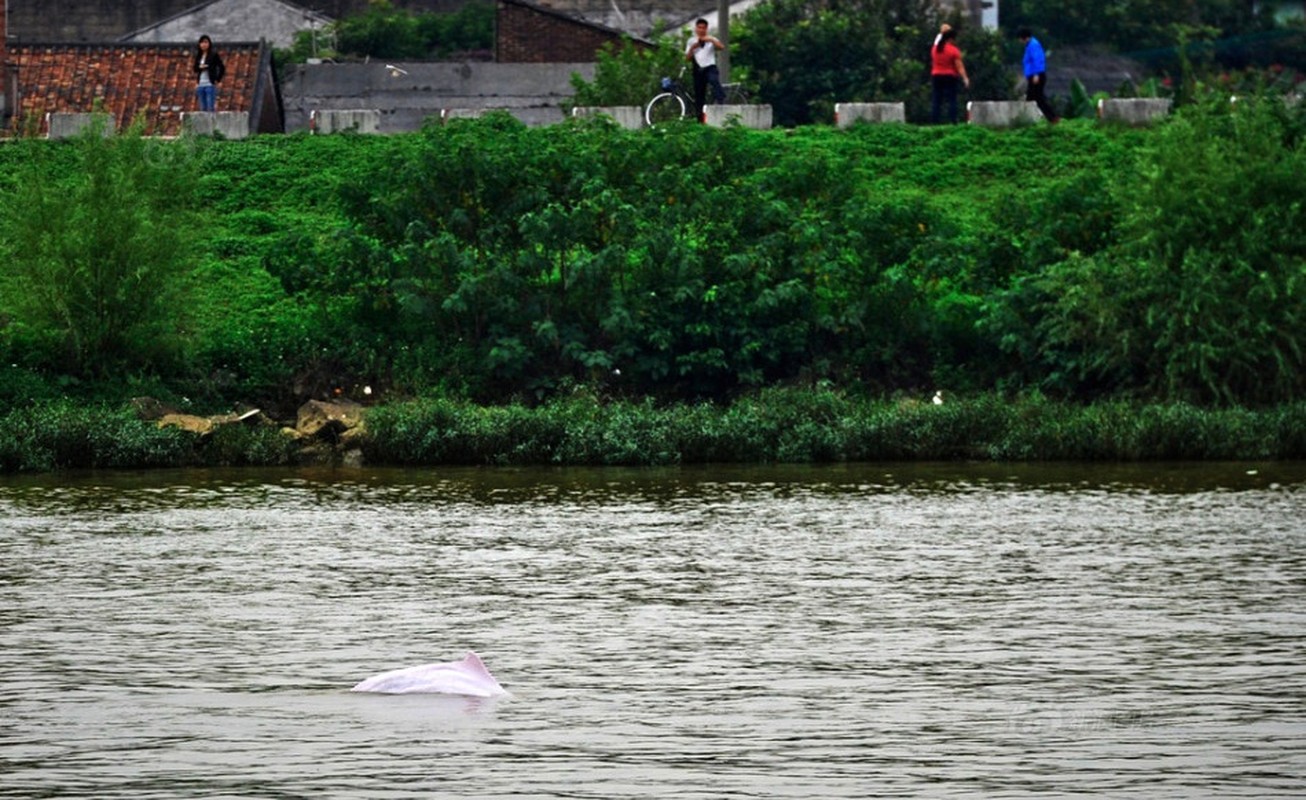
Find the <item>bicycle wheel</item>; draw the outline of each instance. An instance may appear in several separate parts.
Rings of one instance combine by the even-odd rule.
[[[684,100],[675,93],[665,92],[654,97],[645,108],[645,119],[648,126],[653,127],[683,118],[686,112],[686,106]]]
[[[723,85],[726,104],[750,104],[750,97],[748,92],[744,85],[739,83],[732,83]]]

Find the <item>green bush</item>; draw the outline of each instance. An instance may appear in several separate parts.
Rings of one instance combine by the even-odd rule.
[[[189,173],[212,213],[193,229],[167,319],[142,328],[90,369],[72,369],[64,330],[31,312],[20,269],[0,270],[0,363],[14,366],[0,393],[16,402],[57,395],[114,402],[135,388],[201,410],[246,401],[285,414],[305,399],[373,387],[379,396],[442,396],[530,408],[585,388],[600,396],[677,407],[707,426],[700,400],[724,405],[774,386],[819,385],[858,396],[1039,390],[1057,399],[1187,402],[1201,408],[1290,402],[1301,391],[1301,235],[1292,215],[1301,206],[1301,115],[1275,103],[1194,107],[1150,131],[1079,124],[1007,131],[879,126],[762,131],[689,125],[666,131],[626,131],[596,123],[529,128],[502,114],[392,137],[258,137],[238,142],[148,144],[146,161]],[[0,144],[0,189],[74,180],[82,150],[59,141]],[[742,425],[734,439],[704,427],[702,452],[762,453],[779,445]],[[793,458],[825,458],[837,445],[805,427],[784,445]],[[676,452],[642,429],[631,438]],[[153,358],[162,344],[174,358]]]
[[[617,43],[608,42],[601,46],[596,54],[594,80],[587,81],[577,73],[572,73],[571,84],[576,92],[572,102],[578,106],[643,106],[661,91],[660,80],[664,77],[674,77],[681,72],[683,60],[681,38],[668,36],[660,39],[653,48],[624,39]]]
[[[45,471],[76,468],[145,468],[183,465],[190,462],[193,437],[174,428],[161,429],[152,423],[140,421],[128,409],[88,405],[65,400],[58,400],[32,405],[0,416],[0,471]]]
[[[479,50],[488,51],[493,47],[495,10],[494,4],[483,0],[473,0],[451,13],[413,12],[395,8],[388,0],[372,0],[369,10],[362,14],[344,17],[336,21],[324,35],[334,38],[335,52],[359,58],[427,60],[446,58],[454,54]],[[302,35],[292,52],[292,57],[305,57],[311,53],[311,45]]]
[[[1115,401],[1083,406],[1054,402],[1037,395],[1016,399],[986,394],[936,405],[918,400],[855,399],[827,389],[768,389],[723,407],[707,403],[657,406],[649,402],[605,401],[585,391],[531,409],[524,406],[484,407],[448,400],[428,400],[375,409],[369,417],[365,453],[371,462],[411,464],[663,465],[681,463],[823,463],[849,461],[938,460],[1131,460],[1300,458],[1304,439],[1299,433],[1284,434],[1303,417],[1300,403],[1272,413],[1240,409],[1212,410],[1186,405],[1146,405]]]
[[[1306,169],[1306,151],[1301,147],[1300,116],[1295,119],[1269,98],[1232,103],[1215,97],[1205,104],[1189,107],[1161,129],[1137,176],[1118,185],[1121,205],[1118,242],[1090,257],[1075,253],[1036,276],[1018,279],[1039,296],[1031,312],[1037,317],[1038,343],[1033,347],[1051,366],[1050,383],[1081,396],[1120,393],[1205,404],[1271,403],[1291,401],[1306,391],[1306,359],[1299,333],[1306,324],[1306,229],[1299,223],[1306,196],[1300,177]]]
[[[223,425],[218,427],[205,439],[197,442],[196,460],[208,466],[283,466],[295,463],[301,445],[276,426]]]
[[[123,370],[174,369],[182,358],[187,288],[197,250],[192,234],[204,195],[196,193],[193,161],[167,159],[169,145],[144,141],[137,127],[121,135],[105,136],[102,128],[94,128],[68,143],[18,142],[11,146],[27,155],[15,182],[0,200],[0,251],[9,266],[1,283],[0,311],[14,315],[3,333],[35,345],[47,364],[80,376],[106,376]],[[68,149],[73,163],[65,163],[54,148]]]
[[[835,103],[855,101],[905,102],[909,120],[926,121],[930,114],[929,47],[944,18],[936,4],[917,0],[834,0],[817,4],[801,0],[774,0],[749,10],[733,28],[732,65],[738,65],[758,87],[759,100],[771,104],[777,125],[788,126],[832,120]],[[963,28],[960,42],[972,82],[971,95],[979,99],[1005,99],[1012,91],[998,34]]]

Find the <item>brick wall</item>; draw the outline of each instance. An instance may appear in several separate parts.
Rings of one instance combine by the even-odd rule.
[[[11,105],[15,99],[12,95],[9,77],[10,71],[7,65],[8,57],[6,41],[7,0],[0,0],[0,126],[7,122],[12,113]]]
[[[669,25],[682,26],[698,16],[716,11],[718,0],[534,0],[540,5],[582,17],[586,20],[610,27],[646,36]]]
[[[595,60],[598,49],[607,42],[621,40],[619,32],[583,22],[538,6],[513,0],[499,0],[497,10],[496,61],[500,63],[562,63],[591,62]]]

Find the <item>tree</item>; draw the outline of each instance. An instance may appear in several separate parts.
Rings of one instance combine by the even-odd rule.
[[[1215,27],[1232,36],[1250,31],[1256,25],[1252,7],[1246,0],[1062,0],[1047,2],[1031,0],[1003,0],[1001,25],[1010,30],[1029,25],[1046,44],[1103,44],[1129,54],[1174,47],[1173,29],[1174,25]]]
[[[447,58],[456,53],[493,48],[495,5],[483,0],[473,0],[454,12],[443,13],[425,12],[414,13],[396,8],[387,0],[372,0],[366,13],[343,18],[335,22],[332,29],[339,53],[357,57],[418,60]],[[303,52],[302,43],[296,52]]]
[[[759,99],[772,105],[777,124],[792,125],[832,119],[834,103],[850,101],[901,101],[907,103],[909,118],[925,119],[929,98],[928,48],[943,18],[934,0],[775,0],[746,11],[735,28],[736,64],[746,69],[751,83],[757,83]],[[963,49],[972,48],[966,63],[979,90],[1004,97],[1008,91],[995,35],[969,30],[962,39]]]
[[[577,73],[572,74],[571,83],[576,92],[574,99],[576,105],[616,106],[623,105],[643,105],[659,91],[660,77],[675,75],[681,64],[681,53],[679,41],[666,34],[652,48],[624,39],[616,44],[609,42],[602,45],[597,53],[594,81],[587,81]]]
[[[101,124],[71,142],[20,142],[32,150],[27,166],[0,205],[0,248],[9,270],[0,307],[13,315],[11,329],[27,331],[32,340],[54,343],[60,352],[49,354],[54,366],[84,375],[102,374],[117,369],[149,369],[176,355],[181,345],[180,331],[185,285],[195,249],[191,240],[197,217],[195,183],[190,139],[180,143],[146,142],[137,127],[121,135],[106,136]],[[48,164],[71,154],[70,164]]]

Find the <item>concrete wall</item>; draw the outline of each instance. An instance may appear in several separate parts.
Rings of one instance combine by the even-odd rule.
[[[1119,122],[1132,125],[1147,125],[1168,115],[1172,104],[1171,100],[1163,98],[1127,98],[1115,99],[1105,98],[1099,101],[1097,113],[1100,120]]]
[[[282,88],[287,133],[309,129],[309,114],[316,109],[377,109],[380,113],[380,133],[418,130],[427,117],[439,117],[444,109],[504,109],[531,125],[550,124],[565,120],[561,106],[575,94],[569,80],[573,71],[592,81],[595,64],[402,63],[389,70],[384,63],[340,64],[298,65],[288,70]]]
[[[731,124],[738,124],[744,127],[764,130],[771,129],[773,122],[773,114],[771,105],[753,104],[742,105],[738,104],[720,104],[718,105],[705,105],[704,110],[704,122],[709,125],[721,127]]]
[[[320,29],[329,22],[329,18],[277,0],[219,0],[210,4],[136,32],[122,40],[130,42],[195,42],[201,34],[211,35],[220,53],[222,41],[257,41],[265,39],[275,46],[284,48],[292,46],[296,32],[314,27]]]
[[[1032,124],[1043,118],[1035,103],[1024,101],[972,101],[966,105],[970,124],[992,127],[1007,127],[1019,124]]]
[[[115,120],[110,114],[80,113],[48,113],[47,117],[48,139],[64,139],[74,137],[79,135],[93,124],[98,124],[102,126],[101,132],[106,137],[112,135],[116,129]]]
[[[836,103],[835,108],[835,119],[837,127],[846,128],[858,122],[871,123],[881,123],[892,122],[905,123],[905,103]]]
[[[380,132],[381,112],[374,109],[331,109],[314,111],[310,116],[310,129],[316,134],[329,134],[348,131],[366,134],[375,134]]]
[[[632,106],[584,107],[578,106],[572,109],[572,116],[578,118],[586,118],[603,116],[611,119],[620,126],[629,129],[639,129],[645,126],[644,108],[640,106]]]
[[[193,135],[206,136],[220,135],[227,139],[244,139],[250,135],[250,115],[246,112],[228,112],[183,112],[182,117],[182,130]]]

